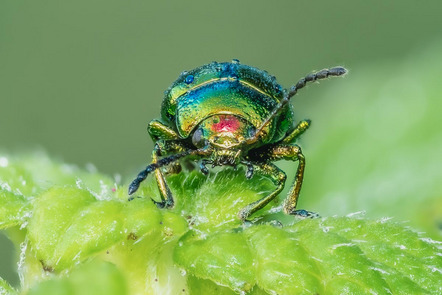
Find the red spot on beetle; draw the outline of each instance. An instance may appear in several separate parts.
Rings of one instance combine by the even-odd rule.
[[[240,124],[239,119],[234,116],[227,116],[223,115],[225,116],[219,116],[219,122],[212,125],[212,130],[216,132],[233,132],[237,130],[240,126]]]

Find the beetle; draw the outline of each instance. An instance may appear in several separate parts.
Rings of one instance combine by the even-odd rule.
[[[284,203],[283,210],[286,214],[308,216],[312,213],[305,210],[296,210],[297,201],[301,190],[305,166],[305,158],[300,147],[295,142],[298,137],[305,132],[311,124],[310,120],[303,120],[295,124],[293,108],[289,101],[296,93],[308,83],[334,76],[342,76],[348,71],[342,67],[336,67],[319,71],[308,75],[300,80],[288,90],[284,89],[277,82],[275,77],[257,68],[241,64],[238,60],[223,63],[213,62],[183,73],[179,77],[165,92],[161,108],[161,118],[152,120],[148,125],[148,132],[155,144],[152,154],[152,163],[139,173],[130,185],[128,191],[129,195],[135,193],[144,179],[153,171],[160,191],[161,202],[154,201],[160,208],[171,208],[175,205],[173,195],[160,168],[170,165],[180,171],[179,159],[186,158],[199,162],[199,170],[206,175],[210,172],[206,166],[231,166],[244,165],[247,180],[255,173],[260,173],[269,177],[277,188],[266,196],[244,207],[238,214],[239,219],[244,221],[252,214],[265,206],[283,190],[286,180],[286,174],[271,162],[283,159],[298,162],[295,179]]]

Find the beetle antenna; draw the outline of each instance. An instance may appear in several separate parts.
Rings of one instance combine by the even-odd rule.
[[[343,67],[338,66],[333,68],[328,69],[324,69],[318,72],[310,74],[301,79],[294,85],[290,89],[287,93],[273,110],[267,118],[256,131],[255,135],[251,138],[246,141],[248,145],[249,144],[256,142],[262,134],[263,130],[279,112],[281,112],[285,105],[289,102],[290,98],[294,96],[298,91],[306,86],[308,82],[313,82],[335,76],[341,76],[346,74],[347,70]]]
[[[156,162],[149,165],[143,170],[139,173],[129,186],[128,193],[130,196],[137,191],[139,187],[141,182],[145,180],[149,174],[157,169],[175,162],[184,157],[195,155],[199,156],[203,156],[208,154],[207,149],[200,149],[194,150],[190,149],[178,154],[171,155],[167,157],[161,159]]]

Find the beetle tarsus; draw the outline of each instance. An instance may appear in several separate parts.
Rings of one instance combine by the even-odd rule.
[[[152,202],[160,209],[164,209],[164,208],[168,209],[173,207],[174,206],[174,202],[173,199],[169,200],[159,201],[157,201],[152,198],[151,197]]]
[[[309,211],[302,209],[298,210],[293,210],[295,211],[288,213],[291,215],[305,219],[306,218],[320,218],[320,215],[317,213]]]

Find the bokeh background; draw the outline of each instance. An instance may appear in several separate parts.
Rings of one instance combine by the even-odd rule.
[[[294,100],[298,119],[311,118],[314,124],[300,141],[307,159],[307,171],[299,207],[319,212],[324,216],[341,215],[364,211],[367,217],[391,217],[435,239],[441,239],[442,209],[442,20],[442,2],[435,0],[422,2],[409,0],[381,1],[327,0],[315,1],[150,1],[82,0],[63,2],[53,0],[37,1],[0,1],[0,151],[12,154],[43,149],[52,157],[83,166],[92,163],[102,172],[122,175],[124,183],[149,161],[153,145],[146,131],[147,122],[158,116],[164,90],[177,78],[180,72],[213,61],[229,61],[235,57],[243,63],[267,70],[286,88],[311,71],[341,64],[351,70],[346,78],[325,81],[302,90]],[[16,262],[7,239],[0,234],[0,276],[17,285],[17,276],[11,270]],[[295,167],[292,163],[281,163],[281,167],[292,176]]]

